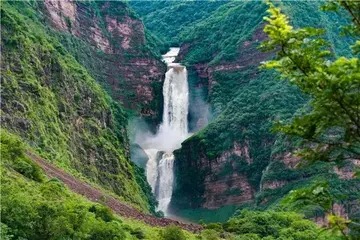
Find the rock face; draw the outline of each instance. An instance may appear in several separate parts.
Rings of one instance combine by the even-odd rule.
[[[255,191],[249,182],[246,175],[235,172],[236,162],[233,157],[243,157],[246,161],[247,164],[251,164],[252,160],[249,155],[249,150],[247,145],[243,146],[235,142],[233,149],[223,152],[215,161],[211,161],[208,166],[211,170],[211,175],[206,175],[204,183],[205,187],[204,196],[204,202],[201,207],[212,209],[221,206],[235,204],[248,201],[253,199]],[[231,174],[225,174],[228,170]]]
[[[104,86],[115,99],[119,101],[126,107],[136,111],[146,118],[157,123],[161,117],[162,105],[161,90],[162,83],[166,69],[159,56],[156,56],[150,46],[152,39],[148,39],[141,21],[134,16],[125,3],[117,1],[108,1],[90,2],[61,0],[45,0],[44,5],[44,11],[46,18],[62,37],[64,46],[84,65],[88,68],[93,77]]]
[[[291,145],[272,133],[270,129],[277,120],[290,118],[306,101],[298,90],[276,80],[277,76],[262,72],[259,68],[260,63],[271,57],[274,53],[264,53],[257,49],[258,44],[266,39],[262,29],[264,25],[259,22],[258,26],[246,40],[238,43],[235,59],[194,63],[191,67],[196,70],[198,78],[208,86],[208,99],[214,112],[215,118],[207,127],[184,142],[181,149],[177,151],[175,164],[176,182],[172,204],[174,209],[189,208],[199,208],[214,209],[229,205],[240,205],[250,202],[256,205],[269,206],[285,195],[292,189],[311,184],[315,176],[322,176],[326,179],[335,179],[340,178],[339,184],[334,185],[346,184],[340,180],[352,180],[353,173],[350,167],[338,169],[328,164],[318,165],[312,168],[298,169],[299,158],[291,154]],[[188,42],[181,47],[179,58],[189,61],[194,59],[194,48],[197,43],[195,38],[194,42]]]
[[[254,200],[254,196],[257,186],[249,180],[249,173],[244,169],[256,168],[257,164],[253,165],[254,160],[251,154],[250,144],[248,140],[242,140],[232,139],[232,143],[226,148],[213,155],[211,147],[202,145],[203,136],[195,136],[182,144],[182,149],[178,151],[176,155],[175,168],[177,175],[175,190],[173,198],[173,204],[174,208],[202,208],[213,209],[228,205],[236,205],[248,202]],[[256,76],[257,70],[251,67],[268,58],[272,54],[259,52],[256,48],[258,42],[264,40],[265,36],[262,32],[262,25],[254,33],[250,41],[240,46],[239,52],[241,53],[236,60],[229,62],[224,62],[214,65],[209,65],[205,63],[196,64],[192,66],[201,82],[206,82],[210,99],[214,96],[215,87],[221,80],[223,74],[231,74],[238,71],[248,70],[251,68],[248,81]],[[191,44],[186,44],[181,47],[179,58],[185,58],[188,52],[191,51]],[[219,109],[215,109],[218,113],[225,108],[224,104]],[[264,160],[265,167],[270,158]],[[268,145],[266,138],[263,145]],[[212,136],[216,138],[219,136]]]
[[[193,146],[184,144],[182,149],[176,152],[176,161],[177,181],[176,190],[173,197],[174,207],[183,207],[215,209],[225,205],[231,205],[248,202],[254,199],[255,190],[249,181],[248,177],[245,173],[236,171],[244,165],[249,166],[254,162],[250,155],[248,141],[241,144],[235,142],[230,150],[222,152],[222,154],[214,159],[209,160],[207,156],[200,151],[201,157],[197,163],[194,155],[200,153]]]

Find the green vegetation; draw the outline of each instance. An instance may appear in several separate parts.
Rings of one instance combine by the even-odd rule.
[[[165,46],[172,46],[179,45],[183,39],[180,35],[181,32],[195,24],[195,23],[207,18],[209,16],[218,8],[226,3],[227,1],[169,1],[164,0],[156,1],[134,1],[130,0],[129,4],[143,20],[146,27],[153,33],[163,41]]]
[[[240,240],[251,239],[255,240],[258,239],[286,239],[303,240],[318,239],[316,240],[325,239],[341,239],[339,234],[331,234],[318,227],[309,220],[305,220],[299,214],[288,212],[279,212],[271,211],[263,212],[243,211],[236,215],[223,225],[225,231],[235,233],[239,237],[235,238]]]
[[[294,213],[282,212],[254,212],[246,211],[236,215],[224,224],[216,223],[205,225],[206,229],[198,235],[192,234],[174,226],[170,226],[163,229],[148,226],[135,220],[121,219],[115,215],[106,207],[97,203],[92,203],[66,189],[64,185],[56,179],[47,179],[39,167],[25,156],[26,147],[19,138],[3,129],[1,135],[1,191],[2,200],[1,211],[1,238],[9,240],[14,239],[87,239],[101,240],[138,239],[162,239],[167,240],[200,239],[209,240],[224,239],[265,239],[280,239],[284,237],[294,239],[342,239],[336,237],[337,233],[332,234],[319,228],[313,223]],[[18,165],[26,165],[26,172]]]
[[[188,64],[194,64],[203,62],[215,65],[224,61],[234,61],[238,56],[242,54],[239,47],[247,41],[252,41],[254,32],[262,26],[262,19],[266,12],[266,5],[259,1],[145,1],[129,1],[130,6],[141,16],[147,28],[154,33],[168,45],[177,45],[181,43],[185,45],[190,45],[184,61]],[[333,42],[333,48],[339,48],[335,51],[343,51],[342,47],[344,40],[336,37],[339,30],[336,25],[330,23],[336,19],[340,24],[344,23],[344,19],[340,19],[334,14],[325,14],[319,11],[322,2],[313,2],[286,1],[279,3],[287,14],[291,17],[295,25],[300,26],[306,26],[318,24],[329,29],[327,37]],[[349,52],[346,48],[344,51]]]
[[[176,226],[172,225],[165,228],[162,234],[162,238],[165,240],[186,240],[185,234],[183,233],[182,229]]]
[[[302,158],[312,161],[342,161],[346,159],[358,159],[360,155],[360,83],[360,62],[358,57],[349,58],[341,57],[336,58],[329,48],[329,44],[322,36],[324,31],[319,29],[307,28],[293,29],[285,15],[281,13],[279,9],[270,4],[270,17],[265,18],[268,23],[264,29],[270,39],[262,44],[262,48],[271,51],[281,48],[276,59],[265,63],[264,67],[277,70],[284,79],[289,79],[291,83],[297,86],[302,92],[311,97],[310,108],[306,113],[296,117],[289,123],[278,126],[278,130],[288,135],[294,135],[304,140],[303,147],[298,153]],[[359,23],[355,25],[360,29]]]
[[[341,203],[348,204],[359,197],[350,191],[356,191],[357,187],[349,188],[348,181],[358,187],[359,181],[339,179],[333,171],[333,165],[325,163],[307,167],[292,169],[284,163],[284,156],[300,146],[301,138],[291,138],[282,133],[271,131],[277,121],[287,125],[298,116],[300,120],[311,107],[309,100],[312,96],[290,83],[278,81],[279,75],[274,71],[258,70],[260,62],[270,58],[274,54],[262,55],[257,48],[260,44],[259,39],[264,39],[262,28],[264,24],[261,17],[266,15],[266,5],[257,1],[229,2],[220,7],[210,16],[183,31],[186,49],[184,59],[185,64],[205,63],[208,67],[210,89],[208,99],[215,114],[215,119],[204,129],[185,141],[181,149],[176,152],[177,160],[176,165],[177,181],[174,196],[174,206],[180,208],[199,208],[204,201],[204,185],[205,177],[213,179],[225,179],[235,172],[246,176],[250,184],[256,192],[253,207],[264,209],[278,204],[281,198],[294,189],[306,187],[317,181],[328,179],[334,192],[343,191],[350,195]],[[339,35],[341,31],[340,26],[349,24],[348,14],[343,11],[337,13],[320,11],[323,2],[282,1],[277,3],[290,18],[292,24],[299,27],[312,26],[325,29],[323,37],[334,57],[339,56],[351,56],[351,45],[354,41],[354,37]],[[221,166],[220,174],[214,174],[210,166],[212,162],[218,161],[219,157],[232,151],[235,143],[248,148],[252,164],[247,163],[245,158],[233,154],[227,155],[225,163]],[[284,185],[274,189],[261,189],[262,184],[276,182]],[[353,103],[353,107],[360,104],[356,98],[358,92],[350,91],[351,98],[345,100]],[[355,78],[357,65],[350,63]],[[327,108],[322,98],[323,110]],[[345,153],[337,151],[334,156]],[[210,162],[205,168],[203,162]],[[345,124],[339,116],[338,120]],[[309,119],[309,125],[313,122]],[[355,168],[350,164],[349,168]]]
[[[93,205],[66,190],[62,183],[55,179],[48,180],[38,166],[25,156],[25,147],[21,140],[3,129],[1,132],[1,155],[2,159],[1,164],[1,204],[1,213],[2,231],[4,239],[58,239],[62,238],[77,239],[125,239],[125,233],[121,225],[121,221],[117,220],[109,210],[100,205]]]
[[[1,8],[2,60],[2,106],[1,111],[3,127],[18,135],[42,156],[68,171],[88,179],[101,185],[105,188],[113,191],[126,201],[146,211],[154,211],[154,201],[144,175],[128,158],[128,142],[126,133],[127,117],[123,108],[116,103],[106,94],[89,74],[65,49],[56,38],[47,32],[47,28],[38,21],[21,14],[17,10],[19,6],[13,6],[4,1]],[[33,8],[29,5],[26,9],[20,8],[24,12],[27,8],[30,13]]]
[[[359,32],[358,3],[343,0],[339,4],[349,12],[354,23],[342,30],[353,35],[340,37],[341,30],[338,26],[351,23],[347,19],[330,12],[322,13],[318,10],[322,2],[278,2],[276,7],[271,5],[265,31],[270,37],[262,46],[273,53],[264,54],[257,51],[263,25],[262,17],[266,14],[266,4],[254,1],[195,1],[179,2],[157,1],[146,4],[139,2],[130,3],[146,21],[146,25],[158,35],[147,32],[144,39],[135,39],[132,52],[122,52],[115,39],[108,35],[104,22],[107,15],[119,19],[136,16],[124,3],[111,2],[107,3],[90,1],[78,3],[88,14],[100,19],[99,27],[119,52],[115,61],[126,62],[139,57],[160,56],[156,52],[160,45],[185,43],[184,62],[191,65],[189,80],[191,88],[199,87],[189,94],[195,106],[200,105],[201,97],[206,96],[211,104],[215,120],[205,128],[185,141],[181,149],[175,152],[177,176],[173,203],[181,215],[193,220],[218,221],[223,223],[209,223],[200,234],[192,234],[172,225],[163,229],[149,226],[135,220],[121,219],[103,205],[90,202],[71,192],[58,179],[48,179],[37,165],[24,153],[28,150],[35,152],[67,171],[117,194],[119,198],[146,212],[155,212],[155,201],[142,169],[129,161],[129,146],[126,128],[128,115],[98,84],[96,80],[117,100],[122,99],[130,103],[136,98],[134,91],[117,92],[109,88],[105,68],[111,68],[114,57],[93,49],[88,43],[69,34],[56,32],[50,29],[39,12],[44,4],[33,1],[25,2],[4,2],[1,7],[2,60],[1,155],[1,239],[158,239],[171,240],[194,239],[295,239],[357,239],[360,233],[358,208],[360,196],[360,180],[334,173],[334,167],[347,167],[352,175],[355,167],[345,159],[359,159],[359,83],[359,41],[353,43]],[[245,194],[247,189],[233,186],[233,172],[244,178],[255,195],[241,206],[225,206],[216,210],[202,209],[205,196],[204,179],[226,180],[227,187],[220,197],[229,198]],[[302,149],[297,153],[314,164],[295,167],[284,160],[295,149]],[[309,218],[328,218],[329,230],[318,227]],[[200,62],[207,68],[208,79],[195,75],[194,70]],[[268,59],[280,48],[279,56],[263,65],[276,71],[258,69],[259,62]],[[119,87],[127,90],[130,85],[121,75],[114,74],[112,81],[119,81]],[[160,96],[149,104],[151,109],[162,109]],[[155,95],[161,96],[161,83],[154,83]],[[340,6],[335,2],[331,2],[324,7],[332,11]],[[66,26],[70,32],[74,27],[70,18],[64,18]],[[214,171],[211,164],[220,160],[225,162]],[[349,221],[337,213],[347,210]],[[278,81],[277,72],[290,82]],[[271,132],[274,122],[278,122],[276,129],[281,132]],[[291,19],[283,15],[277,7],[281,7]],[[139,156],[139,163],[144,164],[144,156]],[[326,31],[308,27],[313,25]],[[227,221],[237,208],[237,213]]]
[[[299,88],[302,92],[311,97],[309,104],[302,114],[294,117],[289,123],[279,123],[276,130],[291,136],[295,136],[302,140],[301,145],[296,152],[297,155],[311,163],[318,161],[344,163],[352,159],[358,159],[360,155],[360,108],[360,62],[356,54],[360,53],[356,48],[357,42],[353,47],[355,56],[349,58],[342,56],[336,56],[331,52],[330,45],[323,37],[324,30],[309,27],[305,28],[294,29],[289,23],[288,17],[282,13],[280,9],[269,3],[269,17],[264,18],[268,23],[263,30],[270,38],[262,44],[262,48],[269,51],[278,51],[277,57],[273,60],[264,63],[265,68],[274,69],[281,74],[282,78],[288,80]],[[343,198],[349,198],[358,191],[347,186],[346,190],[351,192],[342,192],[340,196],[330,192],[335,189],[329,188],[328,181],[291,192],[283,201],[283,203],[298,211],[320,210],[329,214],[328,218],[330,226],[334,231],[339,231],[347,238],[350,221],[346,220],[342,215],[333,211],[334,201]],[[360,3],[353,3],[349,1],[341,1],[340,3],[350,14],[353,18],[353,26],[347,28],[356,37],[360,37],[360,16],[357,11],[360,7]],[[353,201],[359,202],[360,196],[355,196]],[[350,238],[354,234],[350,233]]]
[[[63,183],[56,179],[49,179],[43,174],[42,170],[25,155],[26,147],[19,138],[3,129],[1,132],[1,162],[0,166],[1,172],[1,239],[11,240],[14,239],[26,239],[33,240],[44,239],[48,240],[59,239],[116,240],[125,239],[159,239],[163,236],[161,228],[151,227],[135,220],[121,219],[112,213],[110,209],[97,203],[90,202],[68,190]],[[184,231],[181,236],[186,236],[186,239],[195,239],[195,235]]]
[[[190,64],[201,63],[203,62],[215,65],[224,60],[226,61],[233,60],[241,53],[238,51],[240,46],[246,41],[251,40],[255,30],[261,26],[262,18],[266,10],[266,6],[259,2],[255,1],[232,1],[217,9],[211,16],[195,24],[181,33],[182,38],[185,43],[190,43],[190,48],[185,57],[185,63]]]

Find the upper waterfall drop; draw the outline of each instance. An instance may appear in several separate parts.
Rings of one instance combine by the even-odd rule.
[[[189,103],[187,76],[187,72],[185,67],[178,65],[176,66],[169,66],[169,69],[166,73],[163,89],[164,102],[163,119],[158,132],[159,136],[166,138],[166,143],[162,146],[164,151],[172,151],[176,149],[181,147],[181,142],[188,137],[188,122],[187,118],[188,112],[188,101]]]
[[[146,171],[147,179],[159,203],[157,210],[163,211],[167,216],[168,208],[172,195],[174,175],[173,169],[175,158],[172,151],[181,147],[181,142],[185,140],[189,136],[188,129],[188,120],[189,92],[187,78],[187,72],[186,67],[177,63],[173,63],[179,52],[179,48],[171,48],[169,52],[163,56],[163,60],[168,66],[168,70],[166,73],[163,89],[164,105],[162,122],[156,135],[151,138],[146,145],[145,153],[148,155],[148,162],[146,166]]]

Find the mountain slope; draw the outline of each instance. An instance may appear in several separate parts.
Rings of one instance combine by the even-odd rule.
[[[181,44],[181,39],[180,35],[182,31],[192,26],[197,22],[207,18],[209,16],[218,8],[226,3],[228,1],[171,1],[161,0],[159,1],[129,1],[130,6],[139,14],[147,28],[158,37],[163,40],[164,44],[168,46],[173,46]]]
[[[168,219],[158,218],[143,213],[119,201],[113,194],[109,194],[82,181],[56,167],[32,153],[27,152],[28,147],[15,135],[9,134],[6,130],[2,130],[0,139],[2,160],[0,164],[1,178],[1,239],[7,240],[14,239],[94,239],[98,240],[121,239],[160,239],[162,234],[162,227],[173,223],[192,230],[198,229],[198,226],[182,224]],[[195,239],[195,235],[185,231],[186,239]],[[83,197],[74,193],[80,193]],[[68,187],[75,192],[69,191]]]
[[[144,28],[142,23],[129,8],[126,3],[119,1],[51,1],[10,2],[20,13],[29,17],[46,27],[49,33],[56,37],[70,54],[87,69],[89,74],[106,89],[113,99],[121,103],[135,114],[141,116],[153,124],[160,122],[162,109],[162,97],[161,93],[163,76],[166,70],[166,66],[161,60],[157,47],[158,43]]]
[[[2,127],[18,135],[43,157],[50,159],[57,165],[82,177],[89,179],[114,192],[130,203],[145,211],[154,211],[154,201],[142,170],[136,167],[129,159],[127,134],[126,130],[127,120],[124,108],[115,103],[101,88],[91,76],[61,44],[45,25],[41,24],[33,15],[38,11],[36,2],[32,2],[24,8],[4,2],[1,9],[1,29],[2,37],[1,41],[2,51],[1,79],[2,91],[1,111]],[[26,16],[20,13],[18,9],[30,11]]]
[[[266,37],[262,31],[264,24],[261,17],[265,16],[266,5],[260,2],[252,1],[238,2],[234,1],[225,4],[214,10],[210,16],[197,22],[192,26],[184,27],[179,37],[184,43],[181,47],[180,56],[182,62],[186,64],[189,70],[197,72],[199,84],[204,83],[208,90],[207,99],[211,105],[215,118],[207,127],[184,142],[181,149],[176,152],[175,171],[177,176],[172,205],[179,214],[187,208],[214,209],[229,205],[249,204],[254,207],[268,207],[276,202],[292,189],[310,184],[317,179],[332,179],[332,187],[335,191],[344,191],[349,183],[359,185],[358,180],[345,179],[329,165],[303,169],[293,169],[293,165],[299,160],[289,154],[296,143],[290,142],[271,132],[274,121],[289,119],[303,107],[308,100],[306,96],[301,95],[296,88],[278,80],[276,75],[258,69],[260,62],[270,58],[274,54],[260,52],[257,48]],[[340,55],[350,53],[349,44],[352,40],[346,37],[338,38],[339,26],[348,22],[346,17],[319,11],[321,2],[284,2],[278,3],[290,17],[295,26],[309,26],[321,27],[327,29],[326,38],[331,41],[333,51]],[[357,195],[349,194],[345,202],[350,206],[352,201],[358,199]],[[352,167],[351,163],[340,172]],[[198,219],[202,218],[200,210]]]

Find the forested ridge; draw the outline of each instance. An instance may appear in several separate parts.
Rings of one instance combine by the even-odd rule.
[[[289,138],[289,135],[273,129],[281,129],[276,123],[287,123],[295,116],[301,116],[312,107],[308,92],[302,92],[295,84],[278,80],[278,73],[260,67],[261,63],[271,58],[276,48],[271,51],[264,51],[258,48],[269,37],[262,31],[267,22],[262,19],[267,15],[268,6],[259,2],[224,2],[205,18],[193,20],[193,25],[185,28],[179,27],[178,38],[182,41],[180,57],[182,62],[188,65],[195,74],[189,79],[206,91],[204,96],[211,105],[214,117],[208,126],[184,142],[181,149],[176,152],[177,159],[176,166],[177,181],[173,203],[179,214],[196,219],[226,219],[225,215],[231,215],[235,208],[224,199],[239,198],[244,204],[244,208],[251,206],[262,209],[276,206],[292,189],[299,189],[299,195],[308,188],[315,189],[318,184],[325,184],[327,193],[338,204],[346,206],[352,209],[353,218],[357,218],[356,202],[358,201],[358,179],[350,177],[356,173],[356,162],[341,161],[340,167],[332,161],[315,161],[314,164],[302,164],[295,168],[301,159],[293,153],[302,143],[302,138],[297,136]],[[336,12],[321,10],[327,2],[303,2],[286,1],[273,3],[288,16],[288,24],[296,28],[312,27],[324,30],[321,36],[321,46],[330,51],[333,55],[327,58],[346,57],[355,57],[357,53],[352,50],[358,36],[345,31],[355,18],[348,12],[346,7],[339,7]],[[324,208],[315,204],[303,211],[307,216],[317,218],[327,212]],[[161,15],[164,8],[173,12],[167,17],[176,16],[177,2],[165,2],[154,10]],[[134,7],[144,20],[157,14],[145,12],[152,7],[133,3]],[[153,17],[144,23],[150,30],[161,18]],[[353,108],[356,112],[356,100],[352,99]],[[235,173],[247,181],[233,177]],[[337,154],[344,154],[344,150],[338,150]],[[316,155],[317,160],[325,157]],[[351,5],[355,10],[359,6]],[[292,69],[292,65],[283,69]],[[212,188],[211,184],[220,184]],[[358,159],[352,154],[350,158]],[[216,211],[209,208],[220,208]],[[352,84],[351,89],[357,88]],[[162,34],[166,33],[162,27]],[[355,145],[359,141],[354,139]]]

